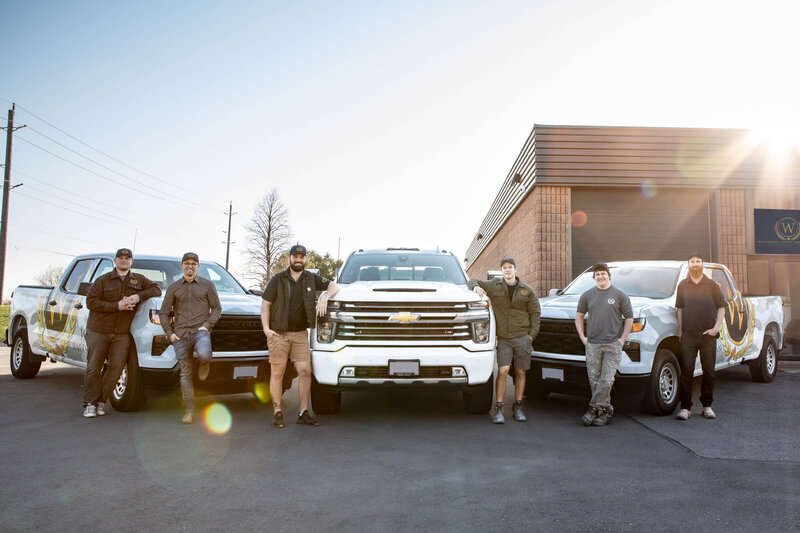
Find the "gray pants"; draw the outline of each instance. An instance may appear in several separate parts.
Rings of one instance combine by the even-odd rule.
[[[611,405],[611,392],[617,370],[621,361],[622,347],[618,340],[611,343],[603,344],[586,343],[586,367],[592,395],[590,402],[590,407],[614,409]]]

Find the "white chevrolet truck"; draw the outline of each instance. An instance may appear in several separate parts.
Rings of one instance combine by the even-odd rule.
[[[609,262],[612,284],[630,296],[635,318],[632,331],[623,348],[623,355],[614,386],[616,392],[641,394],[645,410],[662,415],[673,412],[678,402],[680,344],[675,304],[677,284],[688,275],[687,262],[669,261]],[[727,303],[725,318],[717,343],[716,369],[743,364],[748,364],[752,379],[762,382],[771,382],[777,370],[777,352],[782,348],[784,339],[782,302],[779,296],[745,297],[738,289],[728,269],[721,264],[705,263],[704,274],[720,286]],[[533,344],[532,363],[526,386],[529,397],[543,397],[551,392],[588,393],[589,388],[585,364],[585,349],[573,324],[580,294],[595,286],[591,271],[585,271],[564,289],[551,289],[549,297],[540,299],[541,309],[540,332]],[[698,357],[694,375],[702,373]]]
[[[316,329],[311,332],[312,364],[313,368],[312,405],[317,414],[334,414],[340,411],[342,391],[404,387],[452,387],[462,391],[465,411],[472,413],[487,413],[492,404],[495,357],[495,325],[486,300],[467,289],[467,277],[456,257],[445,250],[391,249],[354,251],[346,260],[337,278],[340,290],[328,303],[327,314],[317,320]]]
[[[88,314],[86,295],[91,282],[113,269],[113,253],[79,256],[69,265],[57,286],[19,286],[12,294],[6,341],[11,347],[10,360],[11,372],[17,379],[35,378],[43,361],[62,362],[85,368],[87,364],[87,349],[85,337]],[[222,316],[211,332],[213,356],[209,378],[197,387],[202,393],[234,393],[252,391],[256,382],[269,380],[268,351],[260,320],[260,299],[249,292],[219,264],[202,261],[198,269],[198,275],[211,280],[217,289],[222,307]],[[149,390],[175,388],[179,382],[179,367],[173,347],[164,334],[157,313],[167,286],[181,277],[180,258],[137,255],[131,270],[147,277],[162,289],[162,296],[149,299],[138,306],[131,328],[131,338],[128,361],[110,400],[116,410],[131,411],[140,409],[144,404]]]

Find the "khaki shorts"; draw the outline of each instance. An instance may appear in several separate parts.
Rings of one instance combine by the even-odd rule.
[[[277,363],[286,363],[290,358],[292,362],[311,362],[308,330],[296,332],[288,332],[284,334],[277,334],[268,339],[269,358],[270,362]]]

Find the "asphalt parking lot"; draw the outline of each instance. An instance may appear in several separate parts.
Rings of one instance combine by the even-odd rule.
[[[586,399],[556,395],[526,408],[531,421],[494,426],[484,417],[462,413],[459,393],[443,391],[344,394],[342,414],[320,417],[320,428],[296,426],[292,415],[284,431],[270,427],[270,410],[249,394],[201,398],[199,408],[217,403],[211,422],[182,426],[177,393],[150,402],[145,410],[135,413],[110,412],[105,418],[81,418],[82,369],[46,362],[35,380],[15,380],[9,373],[7,348],[0,349],[0,444],[4,453],[0,468],[0,531],[253,531],[411,531],[782,531],[800,528],[800,362],[784,363],[772,385],[751,382],[746,367],[719,372],[715,406],[719,419],[711,421],[696,415],[686,422],[643,414],[630,400],[618,404],[614,424],[605,428],[583,428],[578,421]],[[296,413],[296,388],[286,394],[285,412]]]

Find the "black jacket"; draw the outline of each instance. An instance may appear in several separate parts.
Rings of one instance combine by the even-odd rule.
[[[124,311],[119,310],[118,303],[123,297],[138,294],[140,298],[140,303],[152,297],[161,295],[161,289],[153,282],[141,274],[129,272],[124,285],[115,268],[114,270],[97,278],[91,286],[87,295],[87,306],[90,312],[88,320],[87,329],[100,333],[128,333],[136,310]]]
[[[291,276],[290,269],[287,269],[275,275],[278,283],[277,288],[277,296],[271,307],[270,318],[270,329],[280,333],[284,333],[288,331],[289,319],[289,296],[290,285],[289,276]],[[303,302],[309,328],[315,327],[316,311],[316,295],[317,283],[316,276],[305,269],[297,283],[301,286],[303,297]]]

